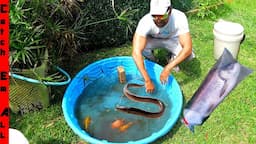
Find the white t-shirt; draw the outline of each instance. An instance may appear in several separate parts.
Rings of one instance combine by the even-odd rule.
[[[183,34],[189,32],[189,28],[187,19],[186,15],[182,12],[178,10],[174,9],[173,8],[170,17],[169,15],[169,20],[167,24],[164,27],[160,28],[156,26],[153,20],[153,17],[149,13],[147,14],[140,20],[138,25],[136,29],[136,33],[142,36],[146,36],[145,37],[149,36],[155,38],[169,38],[173,39],[177,38],[180,34]]]

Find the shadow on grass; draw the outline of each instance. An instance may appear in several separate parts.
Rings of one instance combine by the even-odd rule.
[[[200,61],[196,58],[193,59],[189,61],[186,61],[186,60],[179,64],[180,70],[180,72],[176,73],[177,77],[179,77],[179,84],[183,85],[196,79],[201,76],[201,65]],[[154,52],[154,54],[156,57],[158,61],[158,64],[164,67],[166,64],[167,66],[168,61],[167,56],[168,58],[168,52],[164,49],[156,49]],[[184,75],[186,76],[181,75],[180,73],[186,74]]]
[[[38,144],[90,144],[82,140],[79,140],[75,142],[70,142],[72,143],[69,142],[57,139],[48,139],[50,140],[45,140],[39,141],[39,140],[35,143]]]
[[[181,120],[181,116],[177,121],[173,128],[165,135],[157,140],[158,141],[156,141],[151,144],[161,144],[167,140],[165,139],[170,139],[178,132],[182,125]]]
[[[55,139],[48,139],[50,140],[45,140],[39,141],[39,140],[35,143],[39,143],[38,144],[40,143],[45,144],[71,144],[69,143],[61,140]]]
[[[190,61],[186,61],[182,62],[179,66],[180,66],[181,72],[183,72],[186,76],[183,77],[183,79],[179,79],[179,83],[182,85],[192,81],[200,77],[201,75],[201,65],[200,61],[196,58],[194,58],[194,59]]]

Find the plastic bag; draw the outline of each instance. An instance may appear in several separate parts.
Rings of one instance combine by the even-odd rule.
[[[205,79],[189,101],[186,106],[183,112],[183,117],[182,122],[194,133],[194,125],[202,125],[207,119],[214,110],[224,99],[231,91],[231,90],[235,88],[237,84],[253,71],[243,66],[236,61],[228,50],[224,48],[224,51],[222,55],[211,69]]]

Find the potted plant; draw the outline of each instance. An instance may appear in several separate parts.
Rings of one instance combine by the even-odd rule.
[[[10,9],[10,55],[9,59],[11,76],[10,83],[10,107],[12,111],[16,113],[20,112],[22,114],[32,111],[39,110],[49,105],[49,100],[50,88],[46,85],[54,85],[66,84],[70,81],[70,77],[66,72],[61,69],[57,67],[57,70],[60,70],[66,77],[64,82],[57,83],[53,83],[58,74],[48,76],[48,72],[50,71],[49,64],[53,61],[48,57],[52,57],[56,53],[48,54],[49,48],[46,43],[47,41],[46,34],[47,30],[44,22],[41,21],[40,16],[41,12],[44,10],[40,4],[31,1],[19,0],[11,0]]]
[[[31,19],[31,8],[26,8],[25,1],[19,0],[11,0],[10,9],[10,56],[9,60],[11,73],[19,74],[25,77],[36,78],[35,74],[43,78],[46,74],[46,61],[43,61],[44,52],[46,47],[42,42],[42,35],[44,31],[41,25],[37,26],[33,25],[33,19]],[[11,75],[10,84],[10,107],[13,112],[21,112],[22,114],[35,109],[36,108],[40,109],[49,105],[49,99],[47,87],[43,85],[37,85],[31,84],[25,81],[14,78]]]

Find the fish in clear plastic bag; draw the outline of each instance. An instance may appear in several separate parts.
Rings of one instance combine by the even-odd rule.
[[[192,97],[186,105],[183,111],[183,115],[182,122],[194,133],[194,125],[202,125],[207,119],[214,110],[224,99],[237,85],[241,81],[248,75],[253,71],[238,63],[227,49],[224,49],[222,56],[218,60],[208,73],[206,77]]]

